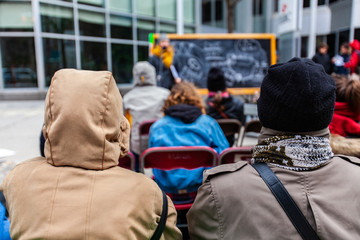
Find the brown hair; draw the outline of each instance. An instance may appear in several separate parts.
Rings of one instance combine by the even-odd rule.
[[[336,101],[341,102],[347,102],[352,109],[352,110],[356,112],[360,112],[360,81],[356,80],[349,79],[349,77],[341,75],[337,75],[335,74],[331,76],[334,78],[336,86]]]
[[[196,106],[200,108],[203,114],[205,114],[205,107],[202,99],[200,95],[195,87],[192,83],[184,82],[180,82],[182,83],[175,84],[171,90],[171,91],[168,97],[164,103],[164,105],[162,109],[164,112],[170,107],[179,104],[186,104]]]

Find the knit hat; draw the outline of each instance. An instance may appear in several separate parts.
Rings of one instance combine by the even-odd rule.
[[[141,61],[136,63],[133,68],[133,77],[135,85],[155,85],[156,83],[156,73],[155,69],[149,62],[145,61]]]
[[[225,80],[223,71],[219,68],[214,67],[212,68],[211,68],[208,74],[207,85],[208,89],[210,92],[225,91],[226,89],[226,82]]]
[[[161,33],[163,34],[160,34],[158,39],[159,41],[160,42],[166,40],[166,41],[170,41],[168,37],[167,38],[167,34]]]
[[[308,59],[293,58],[288,62],[274,65],[270,67],[262,83],[260,97],[257,104],[259,119],[263,126],[269,128],[280,131],[296,133],[320,130],[326,128],[331,122],[334,110],[335,100],[335,85],[334,81],[324,70],[323,66]]]

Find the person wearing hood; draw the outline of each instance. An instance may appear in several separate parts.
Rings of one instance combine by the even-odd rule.
[[[10,219],[10,232],[12,239],[151,239],[158,225],[163,209],[163,193],[153,180],[143,175],[118,167],[118,158],[127,155],[129,144],[129,123],[123,115],[122,99],[115,81],[111,73],[107,71],[91,71],[68,69],[56,71],[45,99],[45,123],[43,129],[45,140],[45,157],[39,157],[19,163],[4,179],[0,188],[5,196]],[[161,239],[181,239],[181,233],[175,224],[177,215],[171,200],[167,197],[168,205],[167,221]]]
[[[212,118],[206,115],[203,100],[192,83],[184,82],[175,85],[172,89],[169,96],[165,102],[163,108],[165,116],[154,123],[150,128],[149,141],[149,147],[185,146],[207,146],[211,147],[218,153],[229,147],[229,145],[218,123]],[[178,169],[167,171],[153,169],[155,180],[158,184],[165,192],[175,194],[196,192],[202,181],[202,175],[204,168],[193,169],[195,170]]]
[[[360,180],[360,159],[346,156],[334,156],[329,143],[329,126],[334,111],[335,99],[335,82],[325,71],[323,67],[308,59],[293,58],[289,62],[277,64],[270,67],[262,83],[260,97],[257,103],[259,118],[263,126],[258,140],[258,145],[254,146],[251,161],[255,167],[244,161],[231,164],[225,164],[205,171],[203,184],[199,189],[195,201],[187,215],[189,230],[191,239],[343,239],[360,239],[360,214],[358,201],[360,190],[357,184]],[[291,201],[286,201],[282,206],[267,185],[279,188],[279,183],[265,183],[266,179],[275,179],[270,175],[271,171],[280,180],[305,218],[302,218],[314,235],[310,238],[302,237],[290,220],[290,216],[294,217],[293,212],[287,214],[282,207],[289,206]],[[268,178],[263,179],[255,168],[260,165],[269,171]]]
[[[233,97],[226,89],[226,83],[223,71],[219,68],[214,67],[209,70],[207,84],[208,92],[209,90],[207,101],[206,99],[207,109],[207,114],[215,119],[235,119],[239,120],[243,124],[245,124],[244,111],[244,103],[241,99]],[[234,136],[231,136],[226,139],[229,141],[230,146],[232,146],[234,142]]]
[[[345,68],[349,68],[351,74],[356,73],[356,70],[360,63],[360,42],[356,39],[349,44],[352,50],[351,57],[350,56],[350,61],[345,63],[344,66]]]
[[[133,77],[135,85],[134,88],[124,95],[123,102],[124,103],[125,115],[129,121],[131,126],[131,136],[130,149],[136,156],[140,155],[143,148],[140,144],[139,133],[139,127],[141,122],[149,120],[155,120],[161,118],[163,114],[161,110],[164,103],[170,92],[168,89],[156,86],[156,76],[155,69],[150,63],[143,61],[135,64],[133,68]]]

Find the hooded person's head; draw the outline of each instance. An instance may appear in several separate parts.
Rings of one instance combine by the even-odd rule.
[[[335,103],[335,85],[334,81],[324,70],[323,66],[308,59],[294,58],[285,63],[276,64],[270,67],[267,74],[264,78],[261,87],[260,97],[257,103],[258,107],[258,113],[260,121],[264,127],[278,131],[290,133],[297,133],[312,132],[327,129],[332,119]]]
[[[92,71],[69,69],[63,69],[55,73],[48,91],[45,102],[45,123],[43,128],[43,132],[46,141],[45,146],[45,155],[47,162],[55,166],[67,166],[80,167],[85,169],[98,170],[106,169],[117,165],[119,158],[126,155],[129,147],[129,123],[123,115],[122,99],[115,81],[111,73],[107,71]]]
[[[136,86],[149,85],[155,85],[156,83],[156,72],[155,68],[148,62],[146,61],[142,61],[136,63],[133,68],[133,76],[134,82]]]
[[[352,49],[352,51],[359,50],[360,50],[360,42],[356,39],[352,41],[349,45]]]

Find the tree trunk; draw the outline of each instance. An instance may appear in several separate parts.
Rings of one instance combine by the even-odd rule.
[[[234,30],[234,9],[237,4],[240,0],[226,0],[227,12],[227,25],[228,33],[232,33]]]

